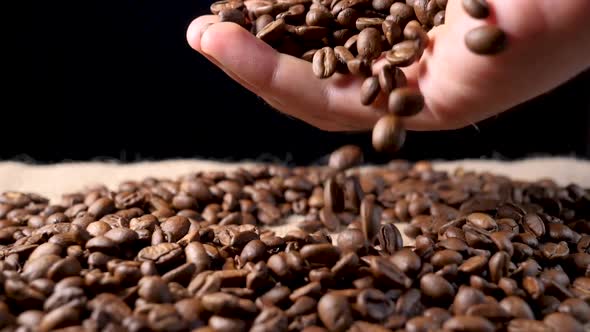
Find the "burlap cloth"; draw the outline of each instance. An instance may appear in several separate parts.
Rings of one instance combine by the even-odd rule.
[[[249,165],[247,163],[233,164],[196,160],[172,160],[166,161],[125,164],[93,162],[83,163],[68,163],[49,165],[31,165],[15,162],[0,162],[0,192],[10,190],[39,193],[49,198],[54,202],[59,202],[62,193],[73,192],[79,190],[88,185],[103,184],[114,190],[120,182],[127,180],[139,180],[149,176],[153,177],[174,179],[180,175],[202,170],[227,170]],[[482,160],[465,160],[449,162],[433,162],[435,169],[441,170],[452,171],[459,167],[468,170],[479,172],[492,172],[496,174],[503,175],[519,180],[532,181],[544,178],[550,178],[562,185],[574,183],[590,188],[590,161],[566,158],[535,158],[509,162]],[[281,235],[293,228],[293,224],[297,218],[291,218],[285,225],[275,228],[276,233]],[[404,244],[411,244],[410,240],[404,237]],[[334,241],[338,237],[334,233]],[[398,225],[402,230],[404,225]]]

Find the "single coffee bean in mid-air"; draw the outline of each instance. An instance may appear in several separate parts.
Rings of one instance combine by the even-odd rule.
[[[415,115],[419,113],[424,107],[424,97],[418,89],[409,87],[404,87],[395,89],[389,94],[388,107],[388,112],[401,117],[407,117]]]
[[[380,118],[375,125],[372,132],[372,144],[374,149],[379,152],[386,153],[393,153],[398,151],[402,147],[406,137],[406,132],[401,121],[397,116],[389,114]]]
[[[388,64],[385,64],[381,69],[378,74],[379,84],[381,89],[384,93],[388,94],[396,88],[400,88],[406,86],[407,82],[406,76],[403,71],[396,67]]]

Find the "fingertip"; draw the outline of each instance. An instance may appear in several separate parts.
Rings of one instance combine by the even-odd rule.
[[[233,55],[238,53],[250,56],[253,56],[259,52],[256,51],[266,51],[271,47],[258,39],[244,28],[232,22],[221,22],[209,28],[206,31],[200,38],[201,42],[200,44],[201,48],[205,53],[215,57],[233,57]]]
[[[188,44],[195,50],[200,52],[202,51],[201,42],[202,37],[207,28],[214,23],[218,22],[218,17],[214,15],[207,15],[198,17],[192,21],[189,25],[187,29],[186,36]]]

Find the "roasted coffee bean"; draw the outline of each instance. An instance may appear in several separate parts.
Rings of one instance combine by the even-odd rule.
[[[336,213],[344,211],[344,194],[341,187],[335,180],[336,179],[331,178],[326,181],[324,185],[324,203],[326,208]]]
[[[435,0],[414,0],[413,6],[414,12],[420,23],[427,26],[431,25],[435,14],[438,9],[438,5],[437,5]]]
[[[382,30],[385,37],[389,45],[393,45],[399,41],[399,40],[402,36],[402,31],[400,27],[396,22],[389,20],[385,20],[382,24]]]
[[[415,62],[419,56],[420,48],[418,42],[414,40],[406,40],[401,42],[394,45],[391,50],[385,52],[385,58],[391,66],[400,67],[405,67],[409,66]]]
[[[486,269],[488,264],[488,260],[486,257],[482,256],[473,256],[463,262],[459,267],[459,271],[462,272],[472,274],[478,274],[482,272]]]
[[[252,301],[240,298],[236,296],[220,292],[218,293],[212,293],[204,295],[201,299],[201,305],[207,310],[215,314],[224,316],[227,315],[249,315],[254,313],[257,311],[256,306]]]
[[[457,265],[461,265],[463,261],[463,257],[459,252],[448,249],[438,251],[431,257],[430,262],[434,267],[440,268],[447,265],[453,264]]]
[[[337,71],[341,73],[348,73],[349,71],[348,66],[348,62],[352,60],[354,60],[354,56],[352,54],[348,49],[343,46],[336,46],[334,49],[335,54],[338,61],[338,66]]]
[[[340,220],[336,214],[330,209],[326,208],[323,208],[320,212],[320,219],[323,224],[327,230],[332,231],[337,231],[340,227]]]
[[[437,12],[434,17],[433,20],[433,26],[439,26],[445,24],[446,18],[446,11],[444,10],[440,10],[442,11]]]
[[[372,132],[372,144],[375,150],[381,153],[387,153],[389,154],[397,152],[403,145],[405,141],[406,132],[399,118],[393,115],[386,115],[381,117],[375,125]]]
[[[346,297],[328,293],[320,298],[317,305],[319,317],[324,325],[331,331],[345,331],[353,324],[351,308]]]
[[[413,6],[402,2],[394,2],[390,8],[390,14],[389,19],[396,23],[401,27],[405,27],[405,26],[415,15],[414,11]]]
[[[115,209],[115,204],[112,199],[105,197],[98,199],[91,204],[88,208],[88,212],[93,215],[96,217],[94,218],[100,218],[114,211]]]
[[[354,252],[358,252],[362,250],[366,246],[366,242],[364,234],[361,230],[355,229],[346,229],[339,233],[337,240],[337,245],[341,252],[348,252],[350,251]]]
[[[208,323],[212,330],[216,332],[238,332],[247,331],[247,327],[246,322],[240,319],[236,318],[231,318],[214,315],[210,317]]]
[[[373,0],[372,2],[372,6],[375,10],[380,11],[388,11],[391,6],[395,1],[396,0]]]
[[[179,257],[182,253],[182,249],[178,244],[174,243],[163,243],[152,246],[146,247],[144,249],[140,250],[137,256],[139,260],[144,261],[153,261],[156,265],[163,264],[173,261]]]
[[[320,283],[318,282],[310,282],[310,283],[299,288],[294,290],[289,296],[289,299],[293,302],[295,302],[300,298],[305,296],[316,297],[320,295],[321,287],[322,287]]]
[[[288,326],[288,318],[283,311],[277,308],[269,307],[261,311],[254,321],[252,326],[250,329],[251,332],[258,332],[283,331],[287,330]]]
[[[417,90],[413,88],[405,87],[395,88],[389,95],[388,104],[388,111],[394,115],[400,117],[404,117],[413,116],[419,113],[424,107],[424,98],[421,93]]]
[[[326,27],[330,25],[333,19],[332,13],[326,10],[317,9],[313,9],[308,11],[306,15],[305,21],[308,26],[326,26]]]
[[[357,43],[356,43],[359,56],[364,59],[371,60],[376,58],[380,56],[382,51],[381,36],[379,30],[373,27],[368,27],[359,32]],[[381,25],[381,23],[378,24]]]
[[[315,52],[313,59],[313,69],[314,75],[322,80],[331,76],[336,72],[337,62],[338,61],[336,57],[333,49],[329,47],[325,47]]]
[[[367,257],[364,257],[363,260],[368,263],[371,271],[374,277],[379,279],[385,284],[400,286],[408,288],[412,285],[412,280],[400,269],[395,265],[383,258],[375,256],[371,256]]]
[[[324,264],[330,266],[336,262],[339,257],[339,253],[338,249],[329,243],[323,243],[321,244],[309,244],[303,247],[300,252],[302,257],[311,263]]]
[[[366,196],[361,202],[360,211],[360,215],[363,234],[365,235],[365,240],[372,244],[374,237],[378,234],[381,222],[381,218],[382,210],[376,203],[374,198],[370,196]]]
[[[443,329],[446,331],[481,331],[479,332],[495,331],[494,325],[488,320],[484,318],[475,316],[455,316],[447,320],[443,325]]]
[[[368,28],[374,28],[380,31],[381,27],[381,26],[384,21],[384,19],[383,18],[375,17],[359,17],[356,21],[355,25],[357,29],[357,30],[361,31]]]
[[[353,167],[357,166],[363,162],[363,155],[362,151],[358,146],[350,145],[346,145],[337,149],[330,154],[329,161],[329,166],[338,170],[344,170]],[[337,52],[338,46],[335,51]]]
[[[288,8],[288,10],[281,13],[276,16],[277,19],[285,19],[286,22],[290,24],[297,24],[304,20],[306,14],[306,10],[304,5],[302,4],[296,4],[292,6]]]
[[[254,34],[258,34],[261,31],[268,25],[274,21],[274,18],[270,15],[266,14],[257,18],[255,22],[254,23]]]
[[[358,295],[356,301],[356,308],[362,315],[370,320],[381,321],[393,313],[395,308],[392,301],[382,292],[373,288],[362,290]]]
[[[142,278],[139,282],[139,288],[138,293],[141,298],[149,302],[158,303],[166,303],[172,301],[172,295],[169,290],[168,286],[162,278],[155,276],[147,276]]]
[[[409,276],[414,276],[418,274],[422,267],[421,259],[414,251],[404,248],[397,251],[389,258],[390,262],[398,268],[402,272]]]
[[[419,59],[422,55],[424,51],[428,46],[430,41],[426,31],[423,28],[418,21],[412,20],[406,25],[403,31],[403,34],[406,39],[416,41],[418,49],[417,50],[417,58]]]
[[[241,26],[245,26],[246,24],[246,19],[242,10],[241,10],[230,8],[226,9],[224,9],[220,11],[218,15],[219,19],[219,22],[231,22],[237,24]]]
[[[221,11],[225,9],[241,9],[245,6],[244,5],[243,1],[237,0],[220,0],[211,4],[210,9],[212,13],[216,15]]]
[[[520,297],[516,296],[508,296],[499,302],[500,306],[514,318],[525,319],[531,319],[531,320],[535,318],[532,310],[528,303]]]
[[[366,77],[370,77],[372,74],[371,64],[369,60],[365,58],[356,58],[347,62],[347,67],[350,73],[356,76]]]
[[[528,232],[538,237],[542,237],[545,233],[546,229],[543,221],[540,216],[534,213],[529,213],[524,216],[523,225],[524,229]]]
[[[581,332],[585,330],[581,323],[577,321],[573,316],[564,313],[558,312],[556,313],[552,313],[548,315],[543,319],[543,323],[552,328],[556,331],[562,330],[567,331],[577,331]]]
[[[284,19],[278,19],[268,24],[258,32],[256,36],[263,41],[267,43],[274,43],[278,41],[283,37],[286,32],[286,24]]]
[[[78,309],[66,306],[66,307],[57,308],[48,313],[43,317],[39,323],[38,330],[43,332],[50,331],[59,328],[75,325],[78,321],[80,317],[80,312]]]
[[[402,236],[400,232],[397,227],[393,224],[386,224],[381,226],[377,235],[382,252],[383,251],[390,255],[392,255],[403,247],[403,243]]]
[[[590,305],[582,300],[578,298],[568,298],[562,302],[559,306],[558,311],[562,313],[568,314],[572,316],[582,323],[588,323],[590,320]]]
[[[403,87],[407,84],[407,80],[405,74],[399,68],[386,64],[382,68],[379,72],[378,76],[379,82],[380,87],[383,92],[388,94],[394,90],[394,89]],[[404,201],[397,201],[400,202],[406,202]]]
[[[327,27],[315,26],[297,26],[295,27],[287,25],[286,30],[290,33],[303,41],[311,42],[314,41],[320,41],[328,36],[330,32]]]
[[[464,10],[472,17],[478,19],[483,19],[487,18],[490,14],[490,9],[487,0],[462,0],[462,5]]]
[[[474,28],[465,34],[465,43],[468,49],[475,54],[480,55],[495,55],[502,52],[507,48],[508,40],[507,36],[502,30],[494,26],[488,25],[480,27]]]
[[[340,11],[337,15],[336,20],[338,24],[344,27],[352,28],[356,28],[356,22],[359,17],[360,14],[356,9],[352,8],[347,8]]]
[[[375,100],[379,94],[380,90],[379,80],[377,76],[373,76],[365,79],[361,87],[360,93],[361,95],[361,104],[366,106],[372,104]]]

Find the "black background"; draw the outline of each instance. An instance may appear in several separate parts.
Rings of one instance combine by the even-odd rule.
[[[0,158],[25,160],[43,163],[67,160],[114,159],[126,162],[149,159],[182,158],[196,157],[223,160],[267,160],[296,164],[315,163],[339,145],[352,143],[362,145],[370,162],[386,161],[370,151],[370,133],[357,134],[325,132],[271,109],[259,98],[234,82],[187,45],[184,34],[188,25],[195,16],[207,13],[211,1],[194,0],[154,1],[78,1],[27,1],[11,3],[11,8],[3,13],[10,22],[2,48],[3,55],[0,142]],[[484,158],[511,159],[535,155],[560,155],[590,157],[590,71],[553,91],[475,127],[449,132],[409,133],[404,149],[395,157],[413,160],[428,159]]]

